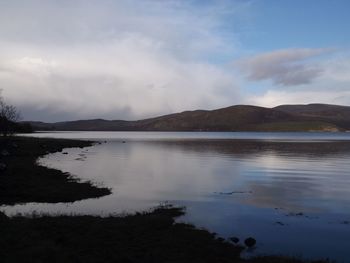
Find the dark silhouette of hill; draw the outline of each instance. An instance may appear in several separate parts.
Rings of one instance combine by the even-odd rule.
[[[213,110],[201,110],[189,111],[136,121],[110,120],[97,119],[50,123],[36,122],[29,122],[36,130],[87,131],[341,131],[350,129],[350,107],[324,104],[311,104],[309,105],[283,105],[273,108],[269,108],[246,105],[239,105]]]

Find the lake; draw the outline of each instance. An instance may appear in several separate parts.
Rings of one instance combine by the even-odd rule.
[[[346,263],[350,257],[350,133],[273,133],[209,132],[56,132],[33,134],[38,137],[72,138],[96,140],[103,143],[82,149],[74,148],[65,150],[68,154],[57,153],[48,155],[38,161],[42,164],[68,172],[84,180],[91,180],[98,184],[112,188],[113,194],[97,199],[90,199],[72,203],[44,204],[34,203],[11,206],[2,206],[1,210],[9,214],[38,212],[51,213],[107,215],[111,214],[146,210],[164,202],[186,207],[187,214],[179,219],[207,229],[225,238],[235,236],[243,240],[252,235],[257,241],[257,248],[246,255],[269,254],[282,254],[312,258],[330,258]]]

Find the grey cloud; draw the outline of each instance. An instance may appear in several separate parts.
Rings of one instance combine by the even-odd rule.
[[[158,45],[173,51],[178,51],[185,48],[188,54],[205,50],[213,52],[229,48],[224,39],[216,30],[219,25],[223,15],[227,15],[229,9],[235,11],[240,5],[232,1],[224,1],[205,8],[198,5],[195,9],[191,8],[191,2],[183,1],[123,0],[118,1],[110,0],[95,1],[91,0],[79,0],[73,1],[65,0],[59,1],[49,0],[45,1],[35,0],[21,1],[17,0],[0,1],[0,29],[2,41],[30,43],[34,45],[77,45],[89,43],[97,43],[113,41],[121,41],[125,38],[132,37],[142,38],[146,41],[156,41]],[[207,9],[212,10],[215,6],[215,14],[208,15]]]
[[[4,90],[5,98],[20,108],[24,119],[48,120],[57,121],[68,119],[100,117],[114,119],[137,119],[172,112],[190,109],[219,107],[237,102],[239,90],[234,77],[229,70],[207,61],[212,57],[232,49],[232,42],[228,42],[217,28],[221,23],[223,12],[226,17],[228,10],[234,9],[234,1],[223,1],[213,5],[222,6],[208,17],[202,14],[211,10],[209,5],[203,9],[201,5],[187,6],[194,2],[185,1],[122,0],[118,1],[110,0],[97,1],[91,0],[56,0],[0,1],[0,85]]]
[[[283,50],[275,51],[240,60],[236,65],[243,71],[247,73],[247,78],[254,81],[263,80],[271,80],[276,84],[287,86],[293,86],[297,85],[308,84],[321,75],[323,71],[320,67],[313,63],[307,62],[310,59],[332,51],[329,49],[287,49]]]
[[[322,69],[315,67],[308,67],[303,65],[297,64],[299,65],[279,65],[274,68],[270,68],[270,72],[266,72],[268,74],[262,77],[251,76],[252,79],[264,79],[269,78],[274,79],[275,83],[287,86],[292,86],[311,83],[314,78],[318,77],[322,73]]]

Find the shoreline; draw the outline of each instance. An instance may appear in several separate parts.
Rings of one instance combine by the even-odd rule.
[[[156,208],[152,211],[122,216],[112,216],[103,218],[99,216],[68,216],[58,215],[54,216],[40,215],[8,217],[0,211],[0,258],[6,262],[28,262],[28,258],[32,258],[36,262],[207,262],[241,262],[252,263],[273,262],[290,263],[313,262],[328,262],[326,261],[305,261],[288,257],[274,256],[267,256],[248,259],[241,259],[241,253],[245,248],[215,235],[206,230],[197,228],[190,224],[176,223],[175,218],[186,213],[183,209],[170,206]],[[40,166],[36,162],[37,158],[46,154],[61,151],[65,148],[76,147],[87,147],[94,144],[90,141],[71,140],[61,139],[44,139],[24,137],[14,137],[10,139],[0,138],[1,154],[0,163],[6,164],[6,168],[1,173],[0,204],[12,204],[30,202],[71,202],[88,198],[100,197],[110,193],[110,188],[99,188],[88,182],[80,183],[78,178],[72,178],[69,174],[53,169]]]
[[[37,163],[38,158],[47,154],[56,152],[60,152],[65,148],[79,147],[80,148],[92,146],[94,142],[86,141],[59,139],[37,138],[15,136],[11,138],[0,137],[0,161],[2,168],[0,172],[0,205],[9,205],[17,203],[38,202],[52,203],[65,202],[72,202],[89,198],[95,198],[107,195],[111,193],[110,189],[103,187],[98,187],[90,182],[81,182],[80,179],[59,170],[42,166]]]
[[[73,216],[61,215],[51,216],[34,214],[30,217],[26,216],[20,216],[8,217],[0,211],[0,258],[5,262],[82,262],[87,263],[104,262],[108,263],[123,262],[134,263],[145,262],[210,263],[331,263],[327,260],[304,260],[300,257],[296,258],[285,256],[270,256],[266,255],[245,259],[240,256],[248,248],[241,244],[237,244],[229,239],[224,239],[204,229],[200,229],[188,223],[178,223],[174,220],[185,213],[185,209],[169,205],[158,207],[150,211],[126,215],[103,217],[98,216],[80,215]]]

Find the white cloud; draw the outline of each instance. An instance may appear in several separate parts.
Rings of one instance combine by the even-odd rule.
[[[0,74],[0,83],[6,83],[5,94],[15,103],[26,107],[47,111],[51,114],[65,112],[74,118],[107,116],[111,118],[135,118],[176,111],[192,108],[201,108],[216,107],[229,102],[226,94],[236,90],[234,78],[225,71],[210,64],[180,61],[175,58],[161,52],[152,53],[149,49],[135,43],[124,46],[119,43],[110,46],[81,48],[78,53],[55,50],[54,60],[45,56],[45,51],[41,57],[24,57],[8,62],[8,67],[4,74]],[[99,48],[103,49],[102,53]]]
[[[215,5],[216,9],[213,13],[210,7],[187,8],[189,4],[185,1],[109,1],[55,1],[31,1],[0,2],[0,30],[2,34],[0,42],[0,84],[7,99],[20,107],[26,119],[38,118],[48,120],[102,117],[115,119],[120,118],[139,118],[188,109],[205,108],[213,108],[238,102],[239,98],[236,82],[229,70],[209,62],[211,57],[232,51],[234,44],[223,37],[219,31],[222,17],[235,11],[235,5],[230,1]]]

